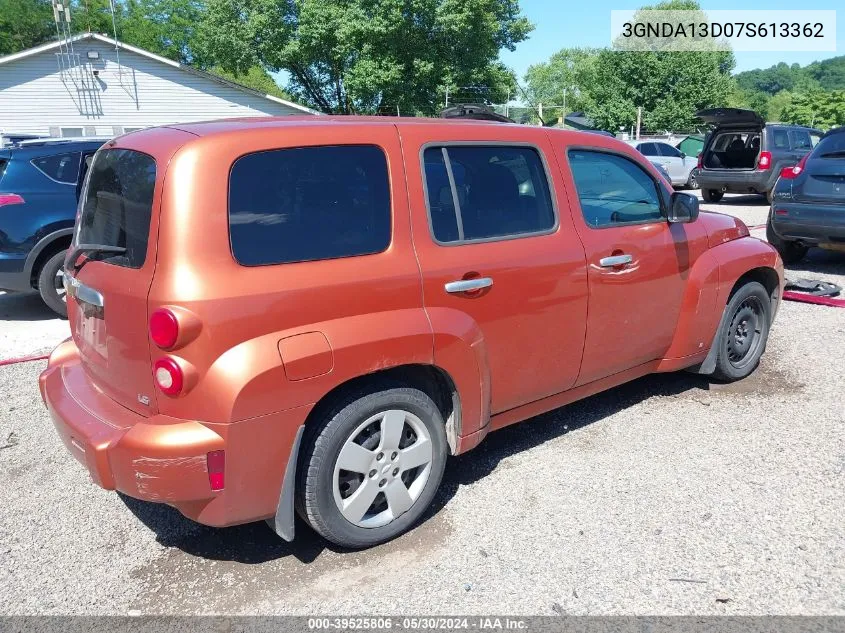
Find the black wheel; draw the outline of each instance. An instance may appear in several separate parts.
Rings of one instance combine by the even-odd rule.
[[[777,250],[785,264],[795,264],[802,260],[806,255],[808,251],[808,247],[794,241],[784,240],[777,235],[772,225],[771,215],[768,219],[766,227],[766,237],[768,242]]]
[[[708,202],[716,203],[721,200],[723,196],[723,192],[719,190],[715,189],[703,189],[702,192],[703,201]]]
[[[687,185],[688,189],[698,189],[699,187],[697,179],[697,170],[693,169],[690,173],[688,178]]]
[[[771,299],[765,288],[759,282],[749,282],[738,288],[733,294],[726,307],[726,318],[718,335],[716,343],[718,347],[716,366],[713,376],[730,382],[747,377],[756,368],[765,349],[771,321]]]
[[[346,397],[324,413],[321,424],[317,423],[304,437],[297,481],[297,511],[324,538],[342,547],[367,548],[394,538],[414,526],[430,504],[441,482],[447,455],[445,426],[441,413],[428,395],[414,388],[386,385],[381,390]]]
[[[37,286],[39,292],[43,300],[48,307],[58,314],[63,317],[67,317],[66,294],[63,282],[63,266],[66,253],[64,250],[50,257],[39,272]]]

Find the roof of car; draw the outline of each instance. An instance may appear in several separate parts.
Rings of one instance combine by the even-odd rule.
[[[110,139],[105,138],[85,138],[63,139],[40,139],[36,141],[23,142],[5,147],[4,149],[14,153],[19,153],[24,152],[36,154],[50,153],[97,148]]]

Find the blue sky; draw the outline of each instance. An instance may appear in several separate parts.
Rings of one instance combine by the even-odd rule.
[[[576,4],[559,0],[519,0],[522,11],[536,27],[527,41],[518,44],[515,51],[502,50],[501,59],[516,71],[520,82],[529,66],[546,60],[559,49],[569,47],[608,47],[610,40],[610,14],[612,10],[633,10],[645,4],[656,4],[656,0],[651,2],[644,0],[592,0]],[[807,64],[813,61],[845,54],[845,12],[837,15],[837,52],[776,53],[770,52],[735,52],[737,63],[735,72],[758,68],[765,68],[780,62]],[[768,0],[764,3],[734,0],[704,0],[700,2],[704,10],[751,9],[796,9],[835,10],[843,6],[842,0],[815,0],[803,6],[793,0]]]

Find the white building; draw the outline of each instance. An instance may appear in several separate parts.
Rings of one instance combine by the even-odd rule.
[[[57,41],[0,58],[0,132],[72,137],[101,135],[112,136],[145,127],[202,120],[236,117],[317,114],[303,106],[262,93],[99,34],[76,35],[68,41]]]

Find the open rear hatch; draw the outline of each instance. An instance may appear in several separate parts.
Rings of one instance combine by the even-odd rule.
[[[721,125],[748,125],[754,127],[763,127],[766,123],[757,113],[751,110],[732,108],[714,108],[697,111],[695,116],[706,123],[716,126]]]
[[[161,174],[154,157],[138,150],[106,147],[96,153],[84,187],[73,241],[65,263],[69,321],[73,338],[80,352],[83,367],[92,385],[126,408],[146,416],[156,412],[155,390],[151,367],[147,318],[147,299],[155,268],[156,240],[151,235],[151,226],[160,198]]]

